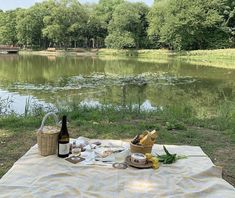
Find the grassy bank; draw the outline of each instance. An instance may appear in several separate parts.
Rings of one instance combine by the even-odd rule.
[[[105,108],[91,108],[75,106],[68,111],[61,109],[59,115],[67,114],[69,118],[69,128],[71,137],[85,136],[89,138],[120,139],[128,139],[132,138],[137,134],[147,130],[157,129],[160,133],[156,143],[163,144],[190,145],[199,146],[206,152],[215,164],[223,167],[224,178],[235,186],[235,153],[233,152],[235,148],[235,126],[233,126],[233,122],[230,118],[226,118],[221,114],[212,119],[199,119],[195,118],[193,113],[189,107],[175,106],[167,107],[160,111],[146,112],[141,112],[137,109],[125,108],[118,109],[113,107]],[[39,128],[44,112],[38,112],[37,115],[29,114],[26,116],[9,115],[1,116],[0,121],[0,177],[7,172],[14,162],[24,154],[30,147],[36,143],[36,129]],[[222,119],[226,119],[227,124],[222,124],[226,121]],[[49,120],[50,124],[54,120]]]
[[[90,56],[96,56],[97,49],[88,49],[78,48],[80,49],[62,50],[49,51],[45,50],[38,51],[30,50],[22,50],[18,53],[21,55],[33,55],[50,56]]]
[[[235,68],[235,49],[220,49],[218,50],[201,50],[185,52],[181,52],[179,55],[180,58],[182,58],[188,62],[192,64],[196,64],[201,65],[218,67],[225,68]]]
[[[209,66],[221,68],[235,69],[235,49],[229,49],[207,50],[183,51],[179,52],[163,49],[149,50],[151,49],[139,50],[127,50],[105,49],[86,49],[81,48],[77,49],[63,50],[49,51],[45,50],[41,51],[37,51],[23,50],[18,53],[24,55],[31,55],[54,56],[73,56],[92,57],[109,58],[125,58],[132,57],[140,59],[143,61],[147,61],[166,62],[170,59],[179,59],[184,62],[191,64],[198,65]]]
[[[235,69],[235,49],[229,49],[207,50],[184,51],[179,52],[171,51],[163,49],[157,50],[124,50],[104,49],[100,49],[97,53],[100,57],[107,56],[128,57],[136,57],[144,59],[150,59],[154,60],[155,59],[159,60],[164,59],[171,59],[173,58],[180,59],[190,64],[209,66],[217,67],[222,68],[226,68]]]
[[[130,57],[147,58],[167,58],[175,53],[168,50],[163,49],[155,50],[135,50],[126,50],[108,49],[99,49],[99,50],[97,53],[98,56],[113,56],[126,57]]]

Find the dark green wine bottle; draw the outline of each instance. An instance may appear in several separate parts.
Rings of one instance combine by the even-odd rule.
[[[69,156],[70,147],[69,140],[69,135],[67,127],[67,120],[66,116],[63,116],[62,121],[62,125],[58,138],[58,157],[64,158]]]

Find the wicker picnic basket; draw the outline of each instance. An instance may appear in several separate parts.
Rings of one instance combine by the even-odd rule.
[[[58,125],[58,119],[56,115],[56,114],[51,112],[45,115],[42,121],[41,126],[38,130],[37,133],[37,140],[38,148],[40,155],[45,156],[56,154],[58,141],[59,128]],[[54,117],[56,126],[44,126],[45,122],[49,116],[53,116]]]
[[[137,145],[136,145],[131,142],[130,145],[131,154],[132,153],[141,153],[146,154],[147,153],[151,153],[152,149],[153,146],[151,145],[152,146]]]

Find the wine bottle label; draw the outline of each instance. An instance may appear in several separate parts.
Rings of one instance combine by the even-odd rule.
[[[64,155],[69,154],[70,146],[70,144],[68,143],[66,144],[59,144],[59,151],[58,151],[60,155]]]

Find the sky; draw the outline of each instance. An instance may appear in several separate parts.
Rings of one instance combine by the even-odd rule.
[[[22,8],[27,8],[31,6],[37,2],[40,2],[44,0],[0,0],[0,9],[5,10],[9,10],[14,9],[19,7]],[[137,1],[141,1],[144,2],[148,5],[152,5],[152,4],[154,0],[128,0],[133,2]],[[90,2],[98,2],[98,0],[80,0],[81,3]]]

